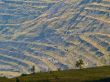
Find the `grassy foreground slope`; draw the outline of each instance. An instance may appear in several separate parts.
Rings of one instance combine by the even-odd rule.
[[[19,81],[17,81],[18,82],[110,82],[105,80],[110,80],[109,77],[110,79],[110,66],[107,66],[105,67],[90,68],[86,69],[74,70],[63,71],[59,71],[44,73],[40,73],[28,75],[18,77]],[[0,77],[0,82],[16,82],[16,77],[12,79],[1,78]]]

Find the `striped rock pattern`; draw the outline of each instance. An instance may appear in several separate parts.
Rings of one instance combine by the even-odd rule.
[[[2,76],[13,77],[18,76],[23,73],[31,73],[31,67],[35,65],[35,70],[36,72],[43,71],[54,71],[59,69],[63,70],[70,69],[76,69],[75,64],[78,59],[82,59],[85,63],[84,67],[93,67],[98,66],[109,65],[110,63],[110,0],[0,0],[0,76]]]

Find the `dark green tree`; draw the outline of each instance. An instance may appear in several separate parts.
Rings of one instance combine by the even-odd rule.
[[[16,78],[16,82],[20,82],[18,78]]]
[[[35,73],[35,66],[32,66],[31,71],[34,75]]]
[[[84,67],[81,67],[85,64],[84,63],[82,59],[78,59],[80,60],[76,61],[76,67],[82,69]]]

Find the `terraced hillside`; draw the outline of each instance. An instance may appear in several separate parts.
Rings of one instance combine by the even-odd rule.
[[[62,70],[71,69],[76,69],[75,64],[78,59],[83,59],[84,63],[85,61],[84,67],[93,67],[97,66],[110,65],[110,5],[110,0],[30,0],[1,0],[0,5],[0,59],[0,70],[1,76],[7,75],[5,76],[9,77],[18,76],[23,73],[31,73],[31,67],[34,65],[36,69],[36,72],[43,71],[48,71],[52,70],[52,71],[60,69]]]

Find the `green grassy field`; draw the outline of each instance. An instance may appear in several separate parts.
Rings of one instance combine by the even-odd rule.
[[[110,81],[109,77],[110,79],[110,66],[106,66],[104,67],[90,68],[86,69],[74,70],[63,71],[49,72],[45,73],[41,73],[26,75],[18,77],[18,80],[15,78],[12,79],[0,78],[0,82],[110,82]],[[109,80],[109,81],[107,81],[105,80]]]

